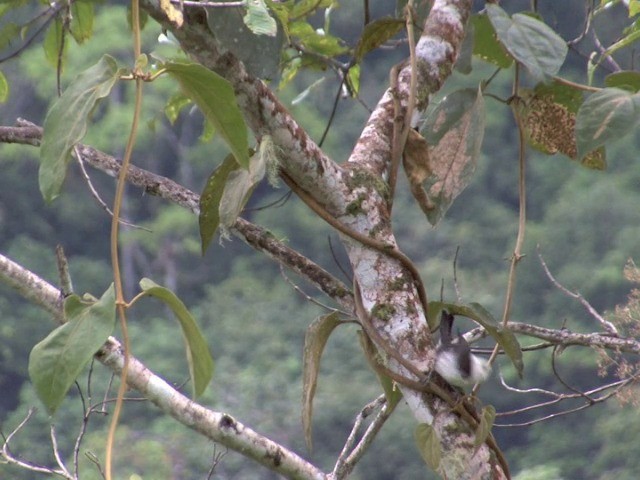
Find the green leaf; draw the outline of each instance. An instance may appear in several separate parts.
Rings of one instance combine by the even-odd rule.
[[[79,45],[90,39],[93,33],[93,28],[94,12],[93,1],[81,0],[75,0],[71,5],[71,10],[72,14],[70,26],[70,32],[72,36]]]
[[[536,81],[545,81],[548,76],[556,75],[564,62],[568,49],[565,41],[546,24],[534,17],[523,14],[515,14],[510,18],[506,12],[496,4],[487,4],[486,7],[489,18],[501,43],[516,60],[526,67],[529,72]]]
[[[145,295],[153,296],[164,302],[173,312],[179,322],[185,343],[187,358],[194,397],[200,396],[204,391],[212,378],[214,367],[214,363],[208,345],[194,319],[182,301],[170,290],[157,284],[148,278],[143,278],[139,283]]]
[[[476,431],[476,435],[474,441],[474,448],[477,449],[484,443],[489,436],[495,420],[496,414],[496,410],[492,405],[488,405],[482,409],[480,420],[478,427]]]
[[[10,45],[12,41],[19,39],[20,28],[17,24],[12,22],[8,22],[0,28],[0,51],[4,50],[8,46]]]
[[[66,170],[70,159],[70,151],[85,135],[90,114],[99,100],[107,96],[121,73],[114,58],[105,54],[98,63],[78,75],[65,91],[61,97],[57,99],[47,114],[44,123],[44,131],[40,154],[41,160],[39,172],[39,179],[40,189],[45,201],[50,202],[58,196],[66,174]]]
[[[177,119],[181,111],[188,105],[192,104],[192,100],[187,96],[181,92],[180,92],[173,95],[167,102],[164,108],[164,112],[171,125],[173,125]]]
[[[321,55],[331,57],[346,53],[348,49],[342,45],[339,39],[329,34],[317,32],[309,23],[301,21],[297,21],[290,24],[290,34],[299,38],[306,49]]]
[[[64,302],[64,311],[67,322],[53,331],[33,348],[30,355],[28,369],[31,380],[38,396],[45,406],[49,414],[53,415],[65,397],[69,389],[85,367],[111,334],[115,325],[115,296],[112,284],[98,301],[81,298],[76,295],[69,296]]]
[[[52,22],[46,33],[42,44],[45,53],[45,57],[49,64],[55,68],[57,68],[59,63],[60,53],[63,44],[62,41],[63,35],[65,34],[62,21],[57,17],[54,22]],[[65,65],[66,53],[68,49],[68,42],[64,41],[64,48],[62,52],[62,60],[61,65]]]
[[[469,184],[475,171],[484,135],[485,121],[484,99],[480,90],[466,89],[456,91],[445,97],[428,116],[422,129],[429,148],[428,158],[431,175],[422,182],[429,199],[426,205],[420,204],[432,225],[436,225],[446,212],[454,200]]]
[[[482,326],[494,339],[503,349],[514,365],[519,376],[522,377],[524,365],[521,347],[515,335],[512,331],[505,327],[499,322],[481,305],[477,303],[471,303],[467,305],[463,305],[439,302],[429,302],[429,315],[431,319],[432,312],[438,312],[444,309],[448,310],[452,315],[460,315],[473,320]]]
[[[201,195],[199,204],[200,208],[199,223],[202,253],[204,255],[219,225],[220,221],[219,209],[221,200],[228,177],[231,172],[240,168],[236,161],[234,156],[230,154],[225,159],[222,164],[215,169],[208,179]]]
[[[295,3],[291,8],[290,14],[290,18],[298,18],[305,17],[316,12],[317,9],[330,7],[334,2],[336,0],[302,0]]]
[[[277,32],[277,26],[275,20],[271,17],[267,8],[263,0],[248,0],[246,3],[247,12],[243,18],[245,24],[255,35],[262,35],[275,36]]]
[[[393,37],[402,30],[405,24],[405,20],[389,17],[384,17],[371,22],[366,25],[356,47],[354,55],[356,63],[360,63],[364,56],[369,52],[380,46]]]
[[[619,40],[607,48],[602,54],[598,62],[599,64],[604,57],[610,56],[619,50],[623,48],[631,45],[635,43],[640,37],[640,23],[637,19],[632,25],[623,32],[623,37]]]
[[[591,95],[583,104],[578,112],[576,120],[576,132],[578,155],[581,156],[607,143],[621,138],[628,133],[636,129],[640,118],[640,96],[618,88],[607,88]]]
[[[430,424],[422,423],[416,426],[414,433],[414,438],[418,449],[425,462],[432,470],[437,471],[440,465],[441,459],[441,446],[440,441],[433,427]]]
[[[318,317],[310,324],[306,331],[303,352],[303,384],[302,407],[302,420],[305,439],[308,449],[312,450],[312,425],[313,401],[316,389],[321,357],[328,339],[333,331],[341,322],[337,311],[332,313]]]
[[[359,93],[360,89],[360,76],[361,70],[360,65],[355,65],[350,67],[346,78],[349,85],[349,90],[353,97],[357,97]]]
[[[495,30],[487,15],[481,14],[476,14],[471,17],[471,22],[474,34],[473,54],[485,61],[493,64],[503,69],[509,68],[513,63],[513,58],[498,40]]]
[[[0,71],[0,103],[4,103],[8,99],[9,93],[9,85],[6,78],[4,74]]]
[[[247,129],[235,97],[231,84],[220,76],[199,64],[191,63],[180,63],[168,62],[163,65],[168,73],[178,81],[184,93],[196,103],[205,116],[215,127],[227,144],[239,164],[244,168],[248,168],[249,163]]]
[[[606,77],[604,82],[607,87],[613,87],[628,90],[634,93],[640,91],[640,73],[633,71],[622,71],[611,74]]]
[[[376,375],[383,389],[390,411],[394,409],[402,398],[402,393],[393,380],[380,372],[378,366],[382,365],[382,361],[377,350],[368,336],[361,331],[358,331],[360,343],[363,349],[366,358]]]
[[[230,229],[233,225],[245,206],[257,184],[264,178],[266,171],[267,159],[258,152],[251,157],[248,170],[242,169],[233,170],[228,174],[224,189],[219,205],[219,219],[221,225]]]

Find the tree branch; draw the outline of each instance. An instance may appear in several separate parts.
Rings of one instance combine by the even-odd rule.
[[[213,440],[241,453],[245,456],[288,478],[299,479],[326,479],[326,474],[290,450],[247,427],[228,414],[208,409],[186,397],[150,370],[138,360],[131,356],[127,378],[128,385],[139,392],[152,403],[184,425]],[[33,273],[0,254],[0,280],[17,288],[21,294],[38,285],[39,294],[36,298],[28,293],[22,296],[51,312],[57,312],[56,318],[62,318],[62,309],[58,289]],[[124,362],[123,350],[121,344],[111,336],[95,356],[98,360],[117,374],[121,373]]]
[[[266,230],[239,217],[231,231],[250,246],[259,251],[298,274],[342,306],[348,311],[354,311],[353,297],[350,289],[320,266],[278,240]],[[148,194],[158,196],[182,207],[197,215],[199,211],[199,195],[169,179],[132,165],[127,172],[127,180],[132,184],[143,189]],[[42,128],[24,120],[18,120],[19,125],[14,127],[0,126],[0,143],[14,143],[39,146],[42,136]],[[114,157],[86,145],[78,145],[77,149],[86,163],[116,179],[122,164]]]

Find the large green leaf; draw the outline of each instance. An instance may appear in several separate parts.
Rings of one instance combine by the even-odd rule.
[[[421,182],[428,196],[428,205],[420,205],[433,226],[442,218],[454,200],[470,183],[477,164],[484,135],[485,119],[484,99],[480,90],[465,89],[456,91],[446,96],[428,116],[422,129],[429,147],[428,156],[430,175]],[[413,176],[407,172],[414,192],[415,188]]]
[[[168,62],[163,65],[168,73],[178,81],[186,95],[196,103],[205,116],[215,127],[227,144],[239,164],[244,168],[248,168],[249,161],[247,129],[241,113],[231,84],[222,77],[201,65],[193,63],[184,63]]]
[[[68,164],[70,160],[70,151],[85,135],[90,114],[98,101],[108,95],[121,73],[114,58],[105,54],[98,63],[78,75],[51,108],[44,121],[44,132],[40,152],[41,161],[39,172],[39,179],[40,189],[45,201],[50,202],[58,196],[65,177]]]
[[[182,301],[170,290],[157,284],[148,278],[144,278],[139,282],[144,294],[155,297],[162,301],[172,310],[179,322],[185,343],[193,394],[196,397],[202,394],[212,378],[214,367],[213,360],[208,346],[194,319]]]
[[[28,369],[31,380],[38,396],[45,406],[49,414],[53,414],[62,402],[68,391],[78,376],[113,331],[115,322],[115,296],[112,284],[99,301],[85,299],[73,294],[65,300],[64,311],[67,322],[53,331],[33,348],[30,355]]]
[[[200,197],[199,229],[200,229],[201,245],[203,256],[206,251],[218,228],[220,221],[219,207],[225,188],[226,183],[230,173],[240,168],[233,155],[229,154],[225,159],[221,165],[216,168],[207,181]]]
[[[443,310],[447,310],[454,315],[460,315],[472,319],[482,326],[494,339],[503,349],[514,365],[521,378],[524,366],[521,347],[514,333],[499,322],[481,305],[477,303],[471,303],[467,305],[463,305],[439,302],[429,302],[429,318],[433,320],[436,314]]]
[[[633,94],[628,91],[616,88],[607,88],[591,95],[583,104],[578,112],[576,120],[576,133],[578,152],[579,156],[604,145],[608,142],[621,138],[628,133],[636,129],[640,119],[640,94]]]
[[[312,447],[312,424],[313,402],[316,389],[321,357],[325,346],[332,332],[341,322],[337,311],[329,314],[321,316],[314,320],[307,329],[305,336],[303,355],[303,386],[302,409],[302,420],[305,440],[310,451]]]
[[[523,14],[515,14],[511,18],[499,5],[487,3],[486,7],[489,18],[501,43],[516,60],[526,67],[529,72],[536,81],[544,81],[550,76],[556,75],[564,62],[568,49],[565,41],[546,24],[534,17]]]

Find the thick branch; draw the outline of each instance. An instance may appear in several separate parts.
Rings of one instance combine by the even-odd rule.
[[[279,154],[280,167],[301,186],[310,193],[333,214],[341,214],[344,210],[344,197],[347,190],[344,184],[342,168],[327,157],[317,145],[297,123],[286,108],[264,82],[248,74],[243,64],[232,54],[221,47],[207,23],[207,15],[203,8],[195,7],[185,7],[185,23],[180,27],[175,26],[164,11],[152,0],[143,0],[141,6],[159,23],[174,35],[185,52],[196,61],[222,76],[233,86],[237,102],[243,113],[246,122],[258,140],[267,134],[271,137]]]
[[[293,452],[261,435],[236,420],[228,414],[207,409],[180,393],[146,367],[135,358],[131,357],[127,379],[128,386],[140,392],[143,396],[184,425],[200,433],[210,439],[237,451],[270,469],[288,478],[299,479],[325,479],[326,475],[314,466]],[[59,290],[36,275],[0,254],[0,281],[13,286],[26,298],[53,314],[58,318],[62,317]],[[117,374],[121,374],[124,358],[121,344],[111,336],[96,355],[98,360]],[[33,287],[38,292],[37,297],[29,293]]]

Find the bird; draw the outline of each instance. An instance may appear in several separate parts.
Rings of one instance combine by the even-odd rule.
[[[441,316],[440,327],[440,341],[436,351],[435,371],[451,385],[462,388],[484,382],[489,376],[491,372],[491,367],[488,361],[472,353],[469,344],[460,333],[452,339],[452,327],[455,316],[443,309]]]

